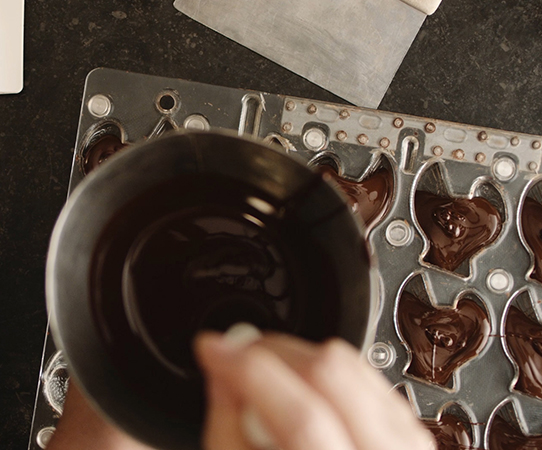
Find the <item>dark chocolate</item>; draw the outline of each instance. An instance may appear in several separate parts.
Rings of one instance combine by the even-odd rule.
[[[542,282],[542,205],[534,199],[526,197],[522,212],[522,227],[524,236],[534,255],[534,269],[531,275],[532,278]]]
[[[105,161],[114,154],[125,147],[126,147],[116,135],[106,135],[100,138],[87,149],[84,154],[83,169],[86,175],[89,173]]]
[[[455,370],[479,354],[487,342],[490,331],[490,324],[487,312],[473,300],[466,298],[459,299],[455,308],[448,307],[436,308],[405,291],[401,297],[398,307],[398,318],[400,330],[412,354],[412,360],[408,369],[408,373],[424,380],[446,387]]]
[[[489,432],[489,450],[542,450],[542,436],[526,436],[518,429],[507,422],[501,417],[497,415],[494,419]]]
[[[434,436],[436,441],[438,450],[468,450],[472,449],[472,442],[468,428],[465,422],[462,421],[455,416],[450,414],[441,415],[440,421],[423,421],[424,424]]]
[[[336,171],[329,165],[322,165],[317,168],[324,176],[333,180],[347,196],[349,204],[353,212],[359,214],[368,230],[384,216],[390,204],[393,192],[393,176],[390,170],[384,167],[380,168],[366,178],[358,182],[348,180],[338,175]]]
[[[416,215],[420,225],[430,242],[430,248],[425,260],[444,269],[452,271],[456,270],[462,262],[471,257],[481,249],[496,240],[502,228],[502,220],[498,211],[490,202],[483,198],[477,197],[471,199],[461,198],[453,199],[449,197],[440,196],[424,191],[418,191],[415,196]]]
[[[542,399],[542,325],[534,321],[524,314],[521,310],[514,306],[511,306],[506,319],[505,333],[507,345],[512,357],[518,366],[519,374],[515,389],[532,396]]]

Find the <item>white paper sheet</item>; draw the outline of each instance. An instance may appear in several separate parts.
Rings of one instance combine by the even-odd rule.
[[[19,93],[23,88],[23,49],[24,27],[24,0],[0,0],[0,94],[8,94]]]

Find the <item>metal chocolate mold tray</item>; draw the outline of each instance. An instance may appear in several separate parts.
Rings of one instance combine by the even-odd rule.
[[[414,410],[440,440],[440,448],[500,449],[503,433],[513,436],[515,445],[542,445],[542,235],[542,178],[540,174],[542,137],[534,136],[310,100],[96,68],[86,79],[69,192],[89,173],[118,151],[129,151],[129,145],[143,139],[151,139],[169,130],[223,128],[263,139],[304,160],[344,191],[355,215],[360,213],[368,224],[366,231],[371,252],[375,255],[380,277],[378,307],[375,312],[375,340],[366,357],[409,399]],[[59,414],[45,397],[46,388],[38,390],[30,448],[37,448],[36,440],[41,429],[51,430]],[[50,339],[44,365],[55,355]]]

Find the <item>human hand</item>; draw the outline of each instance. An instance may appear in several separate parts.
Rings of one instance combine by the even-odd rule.
[[[205,450],[250,450],[254,448],[247,440],[243,422],[246,411],[254,411],[273,438],[278,448],[286,450],[427,450],[435,448],[433,437],[414,416],[408,402],[396,392],[391,391],[391,385],[365,361],[353,347],[341,340],[334,339],[320,345],[310,343],[294,337],[278,334],[267,334],[255,343],[244,347],[234,345],[219,333],[202,333],[196,340],[195,347],[197,356],[207,381],[208,407],[203,442]]]

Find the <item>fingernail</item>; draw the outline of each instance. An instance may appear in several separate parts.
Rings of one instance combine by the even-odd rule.
[[[243,322],[240,322],[235,324],[228,329],[224,335],[224,339],[232,348],[239,349],[246,347],[262,338],[262,334],[258,328],[251,324]]]
[[[250,444],[257,449],[266,450],[278,448],[273,437],[262,422],[260,416],[251,408],[247,408],[242,415],[242,426],[245,437]]]

